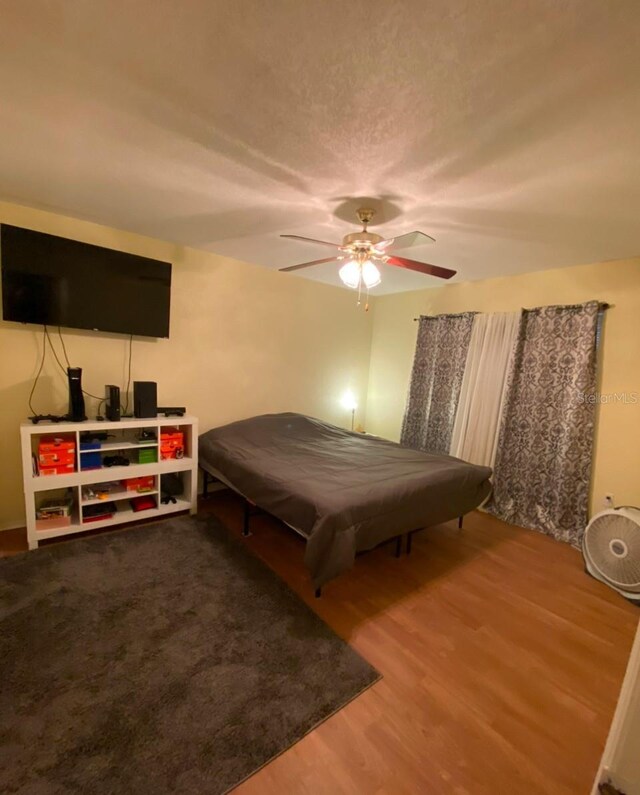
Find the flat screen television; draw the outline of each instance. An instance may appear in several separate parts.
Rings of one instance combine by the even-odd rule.
[[[2,297],[3,319],[9,321],[157,337],[169,337],[171,272],[172,264],[9,225],[3,223],[0,230],[0,265],[2,272]]]

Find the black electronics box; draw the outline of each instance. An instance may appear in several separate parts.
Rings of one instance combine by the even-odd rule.
[[[157,418],[157,382],[151,382],[134,381],[133,385],[134,401],[134,416],[137,418]]]
[[[120,398],[120,388],[115,385],[105,385],[105,401],[106,405],[105,414],[108,421],[120,421],[121,417]]]
[[[75,422],[81,422],[87,419],[85,412],[85,406],[81,380],[82,374],[82,369],[77,367],[68,367],[67,369],[69,392],[69,407],[68,420]]]

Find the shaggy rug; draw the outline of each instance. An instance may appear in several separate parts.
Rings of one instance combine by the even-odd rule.
[[[227,792],[377,680],[380,675],[320,620],[272,571],[256,558],[211,517],[188,517],[44,548],[0,561],[0,792],[32,795],[114,793],[119,795]]]

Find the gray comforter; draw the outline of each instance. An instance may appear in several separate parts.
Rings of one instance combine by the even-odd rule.
[[[200,462],[218,472],[229,485],[256,505],[298,530],[308,539],[305,560],[317,588],[353,565],[356,552],[369,549],[397,535],[452,519],[478,507],[489,494],[491,470],[448,456],[431,454],[406,448],[389,440],[347,431],[316,419],[295,413],[258,416],[213,429],[199,436]]]

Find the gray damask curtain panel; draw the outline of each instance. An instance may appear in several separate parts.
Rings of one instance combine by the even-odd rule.
[[[596,301],[580,305],[546,307],[523,311],[503,413],[493,480],[494,490],[486,510],[515,525],[542,530],[560,540],[579,545],[587,521],[594,427],[595,403],[584,397],[596,392],[596,346],[600,306]]]
[[[455,315],[420,316],[415,355],[406,409],[401,434],[401,443],[409,447],[448,455],[475,313],[469,312]]]

